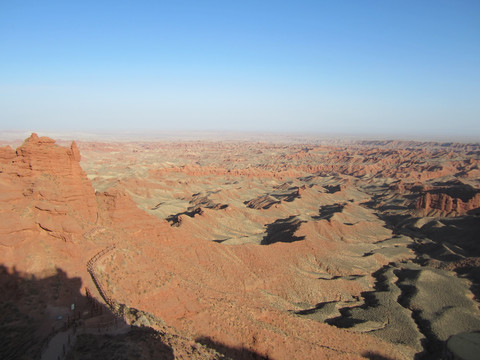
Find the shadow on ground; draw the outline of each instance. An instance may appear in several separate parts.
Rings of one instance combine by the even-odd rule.
[[[196,339],[197,342],[209,348],[213,349],[224,356],[228,359],[243,360],[267,360],[270,358],[260,355],[253,351],[243,348],[238,348],[227,346],[224,344],[216,342],[209,337],[201,337]]]
[[[160,333],[149,327],[142,327],[132,326],[131,330],[127,333],[118,335],[98,334],[84,334],[79,336],[73,349],[67,358],[72,360],[81,359],[89,360],[104,359],[154,359],[171,360],[175,359],[173,349],[162,341]]]
[[[131,359],[135,358],[150,359],[173,359],[173,349],[162,342],[155,330],[145,327],[133,327],[127,334],[117,335],[102,334],[107,329],[114,329],[124,324],[123,318],[116,315],[108,308],[94,299],[83,294],[82,281],[79,277],[69,278],[63,270],[56,268],[47,273],[38,275],[23,274],[0,265],[0,339],[0,359],[40,359],[44,357],[56,359],[60,356],[69,359]],[[57,335],[65,333],[65,343],[51,340]],[[74,333],[78,336],[75,344],[66,342]],[[149,354],[155,357],[143,356]]]
[[[312,219],[317,220],[330,220],[336,212],[337,213],[341,213],[343,210],[346,204],[344,203],[340,203],[338,204],[334,204],[321,206],[319,210],[319,215],[315,216],[312,216]]]
[[[363,353],[362,356],[370,360],[395,360],[392,358],[381,355],[377,353],[371,352],[365,352],[367,353]]]
[[[269,245],[278,242],[284,242],[289,243],[302,240],[306,237],[302,236],[296,236],[294,235],[300,226],[302,222],[295,216],[291,216],[284,219],[278,219],[274,222],[267,225],[267,234],[262,240],[260,244],[263,245]]]

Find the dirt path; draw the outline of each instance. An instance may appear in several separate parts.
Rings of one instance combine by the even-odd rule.
[[[74,334],[73,329],[69,329],[69,330],[61,332],[55,335],[50,341],[48,345],[42,355],[41,360],[53,360],[64,359],[70,348],[74,345],[76,338]]]

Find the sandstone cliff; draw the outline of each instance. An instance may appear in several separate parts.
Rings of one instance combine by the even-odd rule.
[[[445,214],[460,215],[464,214],[471,210],[474,210],[480,207],[480,190],[457,181],[430,188],[425,191],[421,197],[417,200],[416,207],[423,210],[427,213],[434,211],[439,211]]]
[[[74,141],[69,149],[55,145],[55,140],[45,137],[39,137],[34,133],[15,151],[9,147],[0,148],[0,182],[2,189],[0,200],[0,211],[2,218],[2,222],[0,226],[1,242],[3,246],[11,246],[27,239],[32,240],[36,235],[45,234],[71,241],[75,235],[80,235],[97,220],[97,208],[94,189],[79,164],[80,154]]]

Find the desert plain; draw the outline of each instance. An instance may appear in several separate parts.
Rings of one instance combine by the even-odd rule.
[[[0,149],[0,337],[0,359],[134,359],[436,359],[449,355],[446,343],[451,336],[480,330],[480,143],[418,141],[293,138],[221,139],[177,139],[104,141],[62,140],[33,134],[24,141],[3,140]]]

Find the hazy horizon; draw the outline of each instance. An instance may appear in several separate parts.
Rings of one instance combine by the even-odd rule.
[[[238,141],[275,143],[330,143],[335,142],[348,144],[349,142],[362,141],[385,141],[447,143],[461,143],[480,144],[480,139],[476,136],[421,135],[395,134],[379,134],[343,133],[272,132],[250,131],[201,131],[197,130],[185,131],[164,130],[160,131],[85,131],[61,130],[53,131],[33,129],[34,130],[4,130],[0,132],[0,145],[15,143],[19,145],[34,132],[39,136],[47,136],[61,143],[66,141],[119,142],[153,142],[172,141],[176,142],[203,141]]]
[[[205,132],[302,134],[331,136],[335,133],[364,138],[433,139],[474,141],[480,137],[480,3],[476,1],[318,2],[314,1],[286,2],[252,2],[188,1],[169,3],[149,1],[97,2],[2,2],[0,11],[0,130],[58,133],[118,133]]]

